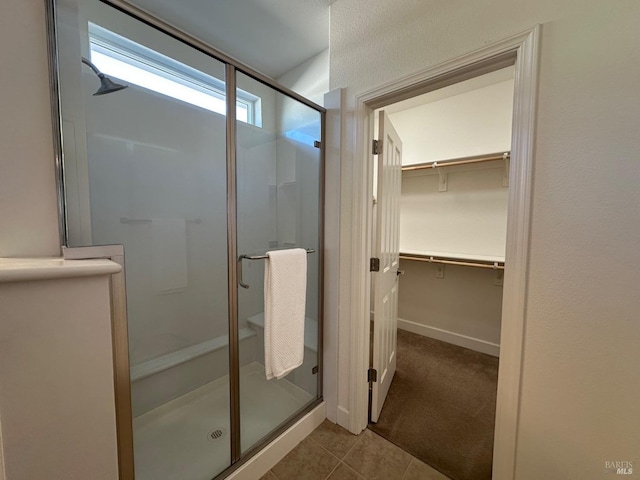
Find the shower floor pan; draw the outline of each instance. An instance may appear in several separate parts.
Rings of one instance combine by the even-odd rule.
[[[228,376],[224,376],[138,417],[133,420],[136,480],[209,480],[230,465],[229,395]],[[242,451],[246,450],[315,398],[286,379],[266,381],[264,367],[256,361],[241,368],[240,375],[241,441]]]

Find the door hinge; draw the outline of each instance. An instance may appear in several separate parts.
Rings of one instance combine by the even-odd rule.
[[[367,376],[367,381],[371,383],[372,382],[377,382],[377,370],[372,368],[371,367],[368,371]]]
[[[373,155],[377,155],[381,153],[382,149],[382,141],[380,140],[375,140],[375,138],[372,142],[372,149]]]
[[[316,140],[315,142],[314,140],[314,147],[320,149],[322,145],[321,142]]]
[[[373,258],[370,258],[370,272],[379,272],[380,268],[380,259],[375,257],[371,257]]]
[[[314,374],[314,375],[318,373],[319,369],[319,367],[317,365],[312,368],[312,374]]]

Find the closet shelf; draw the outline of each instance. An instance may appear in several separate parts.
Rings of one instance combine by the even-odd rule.
[[[497,270],[504,270],[504,257],[480,255],[470,255],[450,254],[423,252],[418,253],[417,252],[400,252],[400,259],[405,260],[416,261],[430,263],[453,265],[473,267]]]
[[[412,171],[438,168],[479,163],[510,159],[510,152],[500,152],[496,153],[488,154],[478,156],[464,157],[450,160],[436,161],[404,166],[400,169],[403,171]]]

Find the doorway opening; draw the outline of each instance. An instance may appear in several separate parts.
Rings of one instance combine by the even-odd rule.
[[[376,264],[371,280],[371,328],[369,428],[446,475],[457,480],[491,479],[505,254],[514,84],[514,65],[503,68],[377,109],[373,114],[377,135],[374,162],[371,240]]]
[[[373,222],[371,204],[373,193],[372,139],[376,139],[374,128],[374,110],[513,65],[514,79],[513,114],[509,170],[508,215],[506,234],[505,263],[508,267],[503,280],[502,319],[500,329],[500,365],[498,379],[494,436],[492,478],[512,478],[515,466],[515,453],[518,430],[519,400],[524,332],[529,242],[534,126],[537,83],[537,70],[539,26],[530,30],[435,66],[393,81],[357,95],[355,99],[356,113],[355,123],[356,147],[353,174],[354,182],[352,195],[354,212],[351,247],[352,289],[350,300],[351,325],[350,334],[349,431],[359,433],[368,426],[369,378],[376,374],[369,371],[370,349],[371,275],[369,271],[374,253],[371,236]]]

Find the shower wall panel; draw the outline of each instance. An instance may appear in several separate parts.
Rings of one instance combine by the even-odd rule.
[[[130,346],[131,364],[135,365],[200,342],[207,338],[227,335],[227,319],[226,310],[227,290],[226,269],[226,200],[218,193],[226,191],[225,168],[225,118],[175,100],[158,101],[156,93],[140,91],[132,95],[115,95],[99,99],[100,107],[87,110],[87,127],[93,244],[125,244],[127,279],[129,290]],[[163,271],[153,266],[161,261],[162,247],[154,248],[154,242],[161,242],[162,225],[167,219],[176,221],[184,236],[184,246],[176,246],[175,253],[182,256],[173,267],[179,272]],[[157,276],[181,274],[182,280],[173,286]],[[151,220],[145,223],[122,223],[124,218],[132,220]],[[211,312],[217,312],[221,317],[212,319]],[[154,222],[162,223],[159,229]]]

